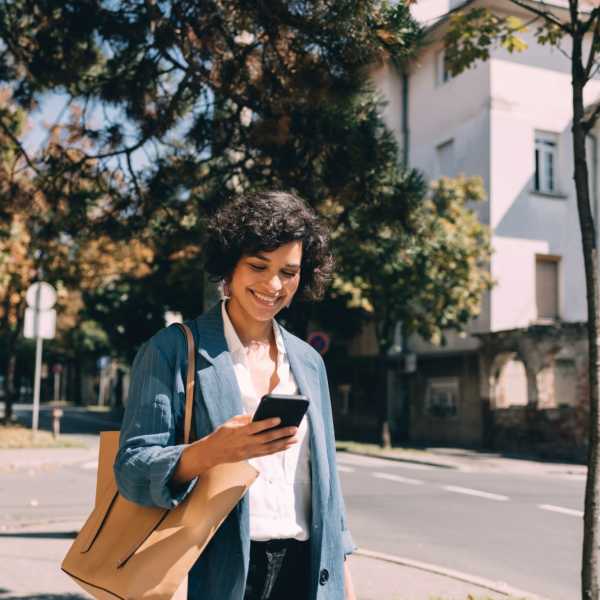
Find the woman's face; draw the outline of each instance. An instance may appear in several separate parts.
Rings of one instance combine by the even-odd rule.
[[[238,262],[229,281],[231,300],[248,315],[259,321],[265,321],[269,320],[290,302],[298,288],[300,280],[300,270],[302,254],[302,241],[294,241],[283,245],[272,251],[266,252],[260,252],[255,255],[243,255]]]

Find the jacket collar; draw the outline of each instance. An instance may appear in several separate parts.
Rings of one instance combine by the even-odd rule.
[[[219,302],[195,320],[197,336],[196,341],[198,352],[209,364],[209,368],[196,365],[202,392],[214,400],[205,403],[212,429],[215,429],[234,415],[243,413],[243,406],[240,389],[236,378],[232,360],[224,334],[221,303]],[[310,460],[313,479],[313,494],[317,494],[326,503],[330,490],[330,480],[329,467],[325,450],[325,434],[321,415],[320,396],[318,386],[318,366],[311,360],[303,342],[279,324],[280,332],[287,351],[290,367],[298,385],[300,392],[310,399],[308,413],[310,421],[310,442],[314,460]]]
[[[206,359],[210,363],[214,365],[216,360],[218,360],[221,354],[230,352],[224,332],[224,323],[222,311],[222,301],[219,301],[206,312],[196,318],[198,337],[196,341],[197,345],[198,353]],[[273,323],[278,351],[283,354],[290,351],[290,346],[295,347],[293,343],[293,337],[283,326],[273,319]],[[237,340],[240,346],[239,338],[233,329],[234,336],[231,338]]]

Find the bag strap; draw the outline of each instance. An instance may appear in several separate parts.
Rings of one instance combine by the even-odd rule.
[[[184,433],[184,443],[188,444],[190,440],[193,410],[195,371],[195,345],[193,335],[189,327],[182,323],[175,323],[182,331],[185,336],[187,344],[187,371],[185,391]]]

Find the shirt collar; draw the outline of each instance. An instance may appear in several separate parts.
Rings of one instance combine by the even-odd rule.
[[[221,300],[221,308],[223,320],[225,337],[229,350],[233,353],[246,353],[246,348],[242,343],[233,325],[225,307],[225,300]],[[279,358],[286,353],[279,325],[273,317],[272,324]]]

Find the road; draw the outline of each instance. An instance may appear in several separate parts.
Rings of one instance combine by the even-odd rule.
[[[548,468],[532,473],[494,472],[483,470],[472,472],[338,453],[338,466],[347,506],[349,525],[356,543],[362,548],[435,564],[509,584],[555,600],[571,600],[579,596],[579,576],[582,530],[584,479],[582,475],[548,474]],[[2,473],[0,480],[0,530],[22,523],[85,519],[91,508],[95,486],[96,464],[92,460],[73,465],[34,468]],[[107,416],[70,413],[65,420],[65,429],[92,436],[95,421],[96,430],[118,428]]]
[[[583,477],[563,475],[468,472],[338,453],[338,465],[347,506],[349,524],[356,543],[362,547],[435,564],[499,581],[557,600],[571,600],[579,596],[579,574],[582,537]]]

